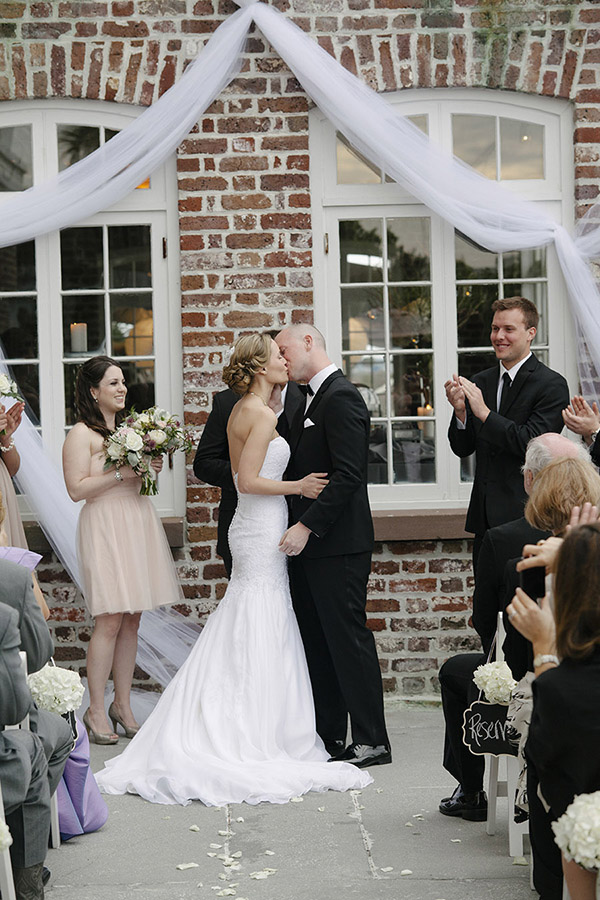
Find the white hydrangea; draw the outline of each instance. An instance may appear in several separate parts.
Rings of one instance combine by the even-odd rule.
[[[508,704],[512,696],[513,691],[517,684],[508,665],[505,661],[496,661],[479,666],[474,673],[473,679],[478,688],[483,691],[488,702],[493,703]]]
[[[556,843],[567,860],[572,860],[588,870],[600,869],[600,790],[594,793],[576,796],[565,812],[557,821],[552,823]]]
[[[8,849],[12,845],[13,841],[10,831],[6,823],[0,820],[0,852]]]
[[[41,670],[28,676],[28,684],[34,700],[38,707],[60,714],[78,709],[83,698],[84,690],[79,674],[73,671],[58,666],[46,665]]]

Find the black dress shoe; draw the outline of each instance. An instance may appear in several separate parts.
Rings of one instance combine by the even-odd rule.
[[[51,872],[49,868],[45,866],[43,866],[42,873],[42,881],[44,888],[48,883],[49,881],[51,876]]]
[[[327,751],[330,757],[335,757],[344,751],[345,746],[345,742],[342,740],[335,740],[331,741],[324,741],[326,751]]]
[[[465,794],[461,785],[459,784],[451,797],[442,799],[439,805],[439,811],[444,815],[455,817],[459,816],[468,821],[485,821],[487,817],[487,811],[488,807],[486,793],[482,790]]]
[[[352,743],[345,750],[330,761],[341,762],[347,762],[355,765],[360,768],[377,765],[384,765],[392,762],[392,757],[390,748],[384,745],[379,745],[375,746]]]

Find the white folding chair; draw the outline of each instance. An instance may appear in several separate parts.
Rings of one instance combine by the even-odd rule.
[[[10,853],[9,849],[0,851],[0,890],[3,900],[16,900],[16,894],[14,884]],[[1,788],[0,786],[0,821],[5,822],[4,811]]]
[[[486,830],[488,835],[495,835],[496,829],[497,801],[499,797],[507,797],[508,808],[509,855],[512,857],[523,856],[523,836],[528,833],[528,820],[518,824],[514,821],[513,810],[519,772],[519,763],[516,757],[507,756],[502,758],[502,762],[506,769],[504,777],[499,776],[500,758],[493,756],[488,756],[488,808]],[[498,619],[495,656],[497,662],[504,659],[502,648],[505,636],[502,613],[498,613]]]
[[[59,824],[57,795],[56,790],[51,798],[51,845],[53,849],[59,849],[61,842]],[[21,722],[15,725],[4,726],[6,730],[11,729],[20,729],[29,730],[29,714]],[[20,651],[21,664],[25,677],[27,677],[27,659],[25,651]]]

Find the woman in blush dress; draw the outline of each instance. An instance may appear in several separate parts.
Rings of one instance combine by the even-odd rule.
[[[90,704],[83,718],[90,740],[104,745],[118,741],[116,728],[119,723],[129,739],[139,728],[130,707],[130,693],[137,647],[137,632],[141,611],[178,602],[182,597],[166,536],[149,497],[140,495],[141,480],[129,466],[105,471],[104,441],[115,428],[124,409],[127,390],[121,369],[111,358],[100,356],[89,359],[79,370],[76,386],[76,403],[79,420],[69,433],[63,447],[63,470],[68,493],[73,501],[86,500],[78,520],[78,556],[86,603],[95,622],[87,657],[87,669]],[[115,730],[111,731],[104,705],[105,688],[112,668],[115,696],[108,712]],[[157,473],[162,467],[162,458],[151,463]]]
[[[7,537],[7,545],[13,547],[19,547],[27,549],[27,543],[18,507],[17,499],[12,479],[18,472],[20,465],[20,456],[15,445],[14,434],[20,424],[25,404],[21,402],[15,402],[7,412],[0,402],[0,491],[4,499],[6,514],[4,521],[4,527]]]
[[[238,493],[238,504],[228,535],[234,565],[228,588],[216,611],[212,613],[190,656],[168,686],[152,714],[122,755],[106,762],[106,768],[95,777],[105,793],[136,793],[153,802],[186,804],[195,798],[208,805],[269,802],[281,804],[306,791],[361,789],[372,780],[367,772],[347,763],[332,762],[316,732],[314,707],[305,654],[290,599],[286,557],[278,546],[289,520],[285,495],[300,494],[315,499],[327,483],[325,473],[311,474],[298,481],[282,481],[290,453],[289,445],[276,431],[276,415],[267,405],[274,387],[288,382],[286,364],[276,344],[267,336],[255,334],[239,338],[224,373],[224,381],[242,397],[233,409],[227,427],[232,470]]]

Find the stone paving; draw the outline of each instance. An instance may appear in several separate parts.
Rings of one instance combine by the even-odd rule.
[[[46,892],[48,900],[123,900],[137,897],[152,900],[208,900],[227,896],[239,900],[346,900],[352,898],[379,900],[532,900],[528,866],[514,865],[508,853],[506,800],[500,801],[498,834],[490,838],[484,824],[443,817],[437,811],[438,801],[453,790],[452,780],[440,766],[444,722],[440,710],[391,703],[386,711],[395,760],[391,766],[373,768],[375,782],[362,792],[311,794],[285,805],[234,806],[216,809],[193,803],[185,807],[152,805],[133,795],[107,798],[111,816],[102,831],[70,840],[47,857],[53,876]],[[92,746],[92,768],[97,771],[116,749]],[[177,865],[191,863],[198,865],[180,870]]]

